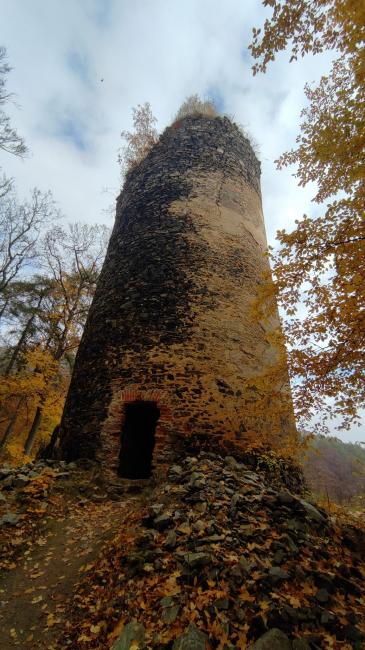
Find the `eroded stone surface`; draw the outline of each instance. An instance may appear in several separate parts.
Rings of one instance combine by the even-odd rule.
[[[245,379],[272,361],[275,354],[263,326],[250,316],[250,306],[263,270],[267,269],[266,240],[260,194],[260,166],[249,142],[228,119],[190,116],[169,127],[142,163],[130,172],[117,203],[117,216],[105,261],[78,353],[61,429],[61,455],[70,460],[81,457],[98,458],[110,469],[117,468],[121,431],[125,404],[134,400],[155,401],[160,411],[156,435],[155,459],[176,450],[180,437],[193,435],[222,437],[229,433],[243,439],[246,428],[265,428],[264,413],[258,420],[249,416],[247,403],[255,396],[243,388]]]

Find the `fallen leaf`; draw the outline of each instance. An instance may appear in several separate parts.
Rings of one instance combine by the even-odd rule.
[[[37,603],[43,600],[43,596],[39,595],[41,596],[37,596],[32,599],[31,602],[33,604]]]
[[[299,599],[298,598],[294,596],[290,596],[289,601],[290,605],[295,608],[299,608],[301,607],[301,603]]]

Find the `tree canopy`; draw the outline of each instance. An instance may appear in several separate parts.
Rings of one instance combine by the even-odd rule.
[[[6,49],[0,45],[0,150],[23,158],[27,154],[28,149],[23,138],[17,133],[16,129],[12,126],[10,118],[3,108],[8,102],[13,100],[13,95],[7,91],[6,83],[8,73],[12,70],[6,59]],[[0,171],[1,175],[0,182],[0,199],[10,191],[13,183],[12,179],[7,177],[0,166]]]
[[[26,154],[28,150],[23,139],[17,132],[11,124],[10,118],[1,107],[12,99],[12,95],[6,91],[6,76],[12,70],[6,60],[6,49],[0,45],[0,149],[12,154],[22,157]]]
[[[310,3],[299,0],[265,0],[262,4],[272,8],[272,17],[265,21],[263,30],[254,28],[251,52],[257,61],[253,67],[254,74],[265,71],[278,52],[289,49],[292,61],[307,54],[318,54],[326,50],[333,50],[332,67],[328,75],[322,76],[317,87],[305,86],[307,102],[301,114],[302,120],[295,148],[283,154],[277,162],[279,168],[296,164],[296,176],[301,187],[313,181],[317,188],[313,201],[320,206],[313,217],[306,215],[297,220],[293,232],[279,231],[280,251],[272,256],[277,297],[287,317],[285,328],[289,346],[289,360],[298,415],[307,421],[317,411],[341,418],[341,426],[348,427],[356,420],[359,407],[364,404],[365,394],[364,374],[365,370],[365,155],[365,4],[360,0],[314,0]],[[304,318],[299,313],[299,308],[304,305]]]
[[[13,460],[20,460],[23,453],[29,455],[37,436],[37,445],[47,442],[53,428],[60,419],[72,369],[75,351],[79,343],[104,256],[109,232],[105,226],[74,223],[65,228],[55,225],[43,231],[33,244],[32,267],[18,276],[10,277],[0,303],[0,333],[2,337],[2,345],[0,349],[0,448]],[[2,223],[0,219],[0,239],[2,232]]]
[[[121,136],[124,143],[123,147],[119,150],[118,161],[121,166],[121,171],[123,176],[141,162],[145,157],[158,139],[158,133],[155,127],[157,120],[153,114],[149,103],[145,102],[143,105],[139,105],[132,109],[133,119],[133,131],[127,131],[125,130],[121,132]]]

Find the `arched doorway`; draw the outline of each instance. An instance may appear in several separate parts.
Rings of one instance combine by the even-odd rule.
[[[155,432],[157,423],[160,416],[160,411],[155,402],[138,400],[125,404],[125,414],[124,421],[121,433],[121,447],[119,457],[119,467],[118,472],[121,477],[132,479],[142,479],[151,477],[153,451],[155,443]]]

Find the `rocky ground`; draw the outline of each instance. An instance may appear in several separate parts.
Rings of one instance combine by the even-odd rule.
[[[167,477],[162,473],[144,484],[123,482],[106,487],[96,469],[71,465],[35,466],[0,475],[8,511],[0,521],[0,534],[5,540],[2,583],[3,621],[7,621],[7,644],[0,647],[38,648],[138,650],[144,648],[183,650],[250,648],[257,650],[365,649],[365,599],[363,593],[365,573],[365,543],[361,531],[351,525],[341,526],[331,520],[325,511],[312,504],[294,470],[284,469],[273,457],[255,461],[237,462],[234,457],[202,452],[185,458],[169,468]],[[46,584],[46,590],[31,593],[30,601],[41,596],[46,607],[36,620],[9,628],[9,616],[17,607],[25,609],[24,586],[37,579]],[[55,552],[60,554],[62,534],[69,564],[59,568],[69,572],[65,583],[48,580]],[[44,571],[44,575],[34,579],[25,568],[26,564],[34,572]],[[43,496],[38,485],[48,485]],[[25,476],[23,485],[19,485],[19,475]],[[51,527],[59,517],[56,532]],[[49,557],[52,542],[56,549]]]
[[[83,572],[98,557],[103,544],[119,530],[121,521],[128,517],[128,508],[136,509],[140,506],[135,503],[136,497],[131,496],[126,499],[111,499],[98,484],[94,469],[87,464],[75,465],[49,461],[31,464],[17,469],[0,467],[0,650],[15,648],[27,650],[52,649],[65,624],[66,610]]]

